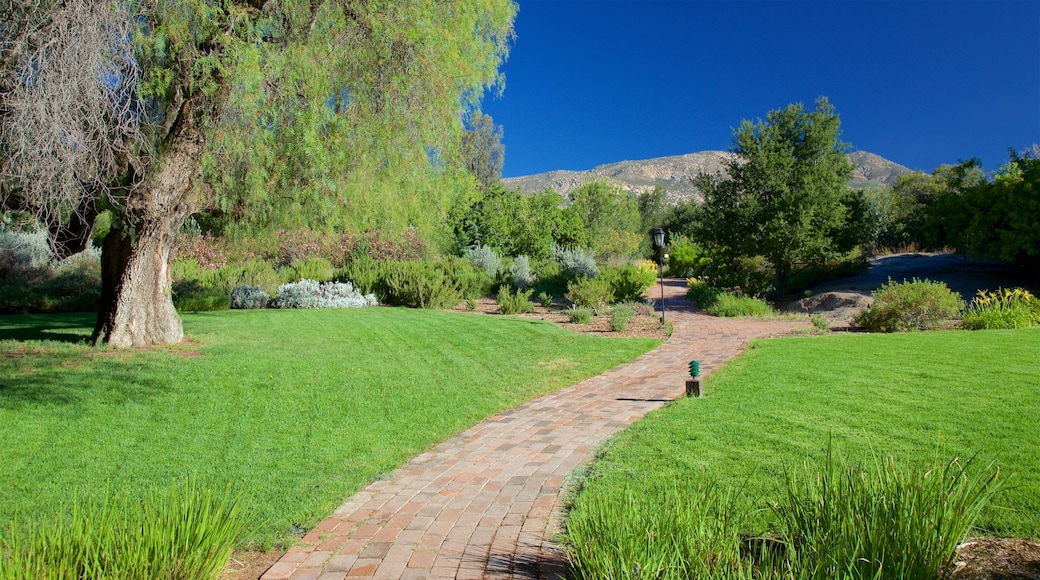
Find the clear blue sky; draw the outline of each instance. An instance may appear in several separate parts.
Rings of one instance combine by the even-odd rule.
[[[978,156],[989,170],[1006,161],[1008,147],[1021,149],[1040,141],[1040,0],[910,1],[634,1],[520,0],[515,43],[505,66],[506,84],[502,97],[486,96],[482,109],[504,127],[505,177],[562,169],[578,170],[618,161],[730,148],[733,128],[743,119],[755,119],[795,101],[810,107],[818,96],[827,96],[842,119],[843,139],[856,149],[872,152],[914,169],[930,171],[940,164]]]

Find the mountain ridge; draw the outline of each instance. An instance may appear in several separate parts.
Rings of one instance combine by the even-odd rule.
[[[639,193],[652,190],[656,186],[661,186],[666,190],[668,202],[674,203],[694,197],[699,199],[699,193],[692,180],[701,172],[715,174],[724,173],[724,163],[735,154],[729,152],[708,150],[699,152],[641,160],[628,160],[605,164],[586,170],[554,170],[537,174],[502,179],[505,186],[527,193],[535,193],[550,188],[568,198],[570,191],[591,179],[602,179],[619,184],[624,190]],[[876,188],[892,184],[898,176],[914,172],[908,168],[872,153],[864,151],[855,151],[848,155],[856,169],[849,183],[852,188]]]

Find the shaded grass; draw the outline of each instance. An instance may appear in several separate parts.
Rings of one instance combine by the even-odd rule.
[[[0,341],[0,490],[0,524],[17,515],[50,514],[75,492],[86,498],[105,489],[142,497],[152,489],[168,487],[172,480],[192,476],[202,488],[222,489],[228,484],[243,497],[244,509],[258,530],[243,543],[265,548],[288,537],[294,523],[309,528],[366,483],[398,467],[409,458],[498,411],[601,372],[651,349],[658,342],[644,339],[607,339],[577,335],[543,322],[420,310],[376,308],[368,309],[300,311],[226,311],[183,315],[188,344],[145,351],[113,351],[53,342]],[[45,336],[52,327],[67,335],[80,328],[82,316],[59,315],[44,317],[0,317],[0,336]]]
[[[778,483],[784,480],[785,468],[823,457],[829,436],[840,453],[855,457],[872,452],[912,464],[933,464],[976,456],[983,465],[993,461],[1011,478],[976,523],[987,534],[1040,537],[1040,431],[1035,424],[1040,412],[1040,329],[1012,331],[948,332],[905,335],[840,335],[759,342],[706,381],[706,398],[681,400],[654,413],[613,439],[592,471],[579,502],[600,496],[622,498],[633,488],[650,497],[663,497],[678,481],[695,488],[717,484],[725,488],[744,488],[741,511],[754,509],[748,529],[761,533],[770,526],[770,512],[762,508],[779,499]]]

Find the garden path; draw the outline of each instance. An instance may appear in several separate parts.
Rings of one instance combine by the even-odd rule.
[[[591,460],[595,449],[606,439],[667,402],[683,395],[690,359],[700,360],[703,376],[740,354],[752,338],[783,334],[808,324],[803,322],[720,319],[697,312],[686,299],[683,279],[666,279],[664,288],[666,317],[673,325],[673,333],[666,343],[639,358],[577,384],[549,394],[492,417],[415,458],[387,479],[370,484],[308,533],[261,577],[265,580],[340,580],[350,577],[476,579],[563,578],[565,560],[561,547],[552,541],[561,523],[561,492],[568,476],[576,467]]]

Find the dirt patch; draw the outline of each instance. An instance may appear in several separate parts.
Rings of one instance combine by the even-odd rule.
[[[1040,543],[1034,540],[1006,538],[978,538],[965,543],[959,549],[952,576],[953,580],[1040,580]]]
[[[257,580],[265,572],[278,561],[280,557],[284,554],[284,550],[274,549],[266,552],[258,551],[239,551],[233,552],[227,564],[218,576],[218,580]]]

